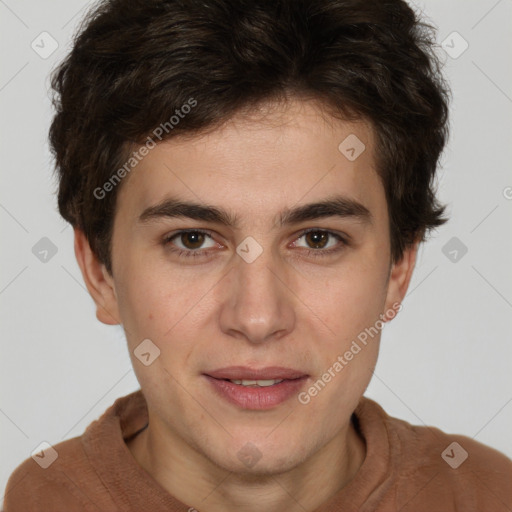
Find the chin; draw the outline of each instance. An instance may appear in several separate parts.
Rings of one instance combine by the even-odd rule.
[[[288,472],[297,466],[300,461],[293,458],[291,453],[290,456],[284,459],[273,456],[271,460],[263,455],[255,464],[242,462],[236,458],[225,468],[241,476],[249,478],[252,477],[260,479],[266,476],[274,476]]]
[[[228,471],[234,472],[239,475],[259,477],[267,475],[276,475],[289,471],[301,463],[307,457],[303,443],[300,445],[302,450],[296,449],[293,444],[285,440],[278,446],[274,443],[269,443],[267,439],[260,442],[251,442],[248,438],[236,445],[220,449],[219,457],[215,457],[211,460],[217,465]]]

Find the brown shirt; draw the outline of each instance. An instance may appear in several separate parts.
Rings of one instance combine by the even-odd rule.
[[[434,427],[419,427],[389,416],[376,402],[363,397],[355,411],[355,423],[366,442],[367,451],[365,460],[353,480],[313,512],[383,511],[422,512],[464,511],[512,512],[512,461],[497,451],[464,436],[446,434]],[[180,502],[162,488],[134,459],[125,442],[145,427],[148,421],[146,404],[142,391],[120,398],[97,420],[88,427],[83,435],[54,445],[59,457],[45,470],[30,457],[19,465],[10,477],[5,493],[4,512],[66,512],[85,511],[188,512],[191,507]]]

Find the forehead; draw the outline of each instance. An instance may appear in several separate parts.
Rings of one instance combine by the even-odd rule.
[[[374,153],[374,133],[370,124],[363,121],[349,122],[335,119],[313,102],[289,101],[284,108],[235,117],[218,128],[196,136],[174,137],[158,144],[140,161],[122,185],[118,199],[118,210],[131,217],[132,223],[144,211],[170,197],[192,202],[218,206],[229,212],[241,222],[268,222],[275,223],[277,214],[295,205],[309,203],[341,194],[372,209],[382,206],[384,192],[375,168]]]

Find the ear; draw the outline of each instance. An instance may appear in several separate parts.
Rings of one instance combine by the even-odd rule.
[[[388,286],[383,320],[386,322],[392,319],[401,308],[401,304],[407,292],[416,262],[417,254],[420,242],[416,241],[415,243],[407,247],[404,251],[401,259],[393,264],[390,270],[390,274],[388,280]],[[393,311],[392,317],[385,314],[389,311]]]
[[[107,325],[116,325],[121,324],[113,278],[107,271],[104,264],[101,263],[91,249],[88,241],[84,233],[79,228],[74,228],[75,237],[74,242],[75,255],[87,288],[96,305],[96,316],[98,320]]]

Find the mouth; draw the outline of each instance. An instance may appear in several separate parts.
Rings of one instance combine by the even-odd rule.
[[[259,410],[271,409],[283,403],[299,393],[309,376],[303,372],[289,368],[277,367],[269,367],[261,369],[255,369],[237,366],[210,371],[203,375],[209,382],[218,397],[242,409]]]
[[[214,378],[224,380],[252,380],[256,381],[271,380],[291,380],[308,376],[306,373],[295,369],[275,366],[258,369],[242,366],[232,366],[205,372],[205,374]]]
[[[244,386],[249,387],[265,387],[272,386],[279,383],[284,381],[284,379],[275,379],[257,380],[241,379],[243,380],[233,379],[221,379],[226,380],[235,384]]]

